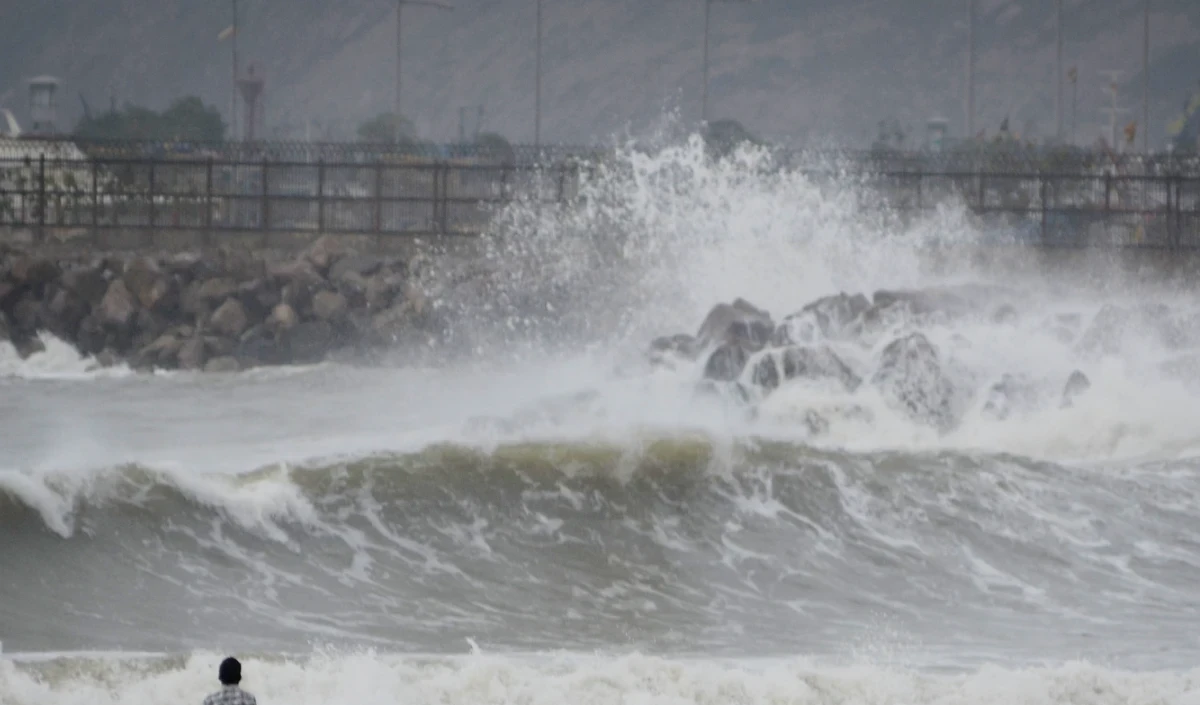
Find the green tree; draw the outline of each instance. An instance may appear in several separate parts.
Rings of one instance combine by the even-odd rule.
[[[505,165],[515,164],[516,159],[514,150],[508,140],[500,134],[491,132],[485,132],[478,135],[476,139],[476,145],[483,157],[488,160],[492,160]]]
[[[416,138],[416,131],[411,121],[406,118],[387,111],[359,125],[357,133],[360,142],[375,144],[412,144]]]
[[[74,134],[80,138],[100,140],[134,140],[219,142],[224,139],[226,127],[215,107],[204,105],[199,98],[191,96],[174,101],[162,114],[144,107],[128,104],[121,110],[111,110],[98,116],[82,118],[77,125]]]

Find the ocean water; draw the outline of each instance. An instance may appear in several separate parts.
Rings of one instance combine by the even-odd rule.
[[[248,687],[265,703],[939,703],[1200,703],[1200,601],[1200,503],[1200,308],[1188,293],[1112,280],[1099,288],[1080,274],[930,266],[939,247],[989,247],[988,235],[955,206],[903,224],[870,207],[878,196],[847,179],[825,184],[766,169],[755,152],[713,165],[695,141],[625,156],[585,186],[586,201],[570,209],[511,208],[497,216],[489,259],[505,276],[442,291],[470,353],[444,361],[362,367],[334,364],[212,375],[100,369],[55,339],[28,361],[0,348],[0,705],[195,702],[215,687],[216,663],[229,652],[242,657]],[[960,315],[898,313],[848,332],[809,332],[867,381],[879,370],[886,345],[915,331],[930,340],[954,400],[954,422],[941,428],[922,422],[869,382],[852,392],[797,380],[752,403],[697,391],[701,363],[651,368],[641,355],[652,336],[695,330],[711,305],[743,296],[781,320],[822,295],[975,286],[975,306]],[[1060,402],[1065,381],[1078,370],[1092,385],[1070,404]],[[1016,381],[999,405],[994,386],[1007,375]]]

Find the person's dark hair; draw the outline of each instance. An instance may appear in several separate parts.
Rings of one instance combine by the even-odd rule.
[[[233,657],[229,657],[222,661],[219,668],[219,679],[222,684],[227,685],[236,685],[240,683],[241,679],[241,665],[239,661]]]

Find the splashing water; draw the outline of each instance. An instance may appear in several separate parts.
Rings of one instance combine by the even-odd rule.
[[[103,665],[92,656],[0,662],[0,703],[147,702],[201,696],[217,660],[209,648],[248,649],[259,697],[304,702],[560,702],[1047,702],[1195,702],[1193,673],[1184,669],[1200,655],[1193,635],[1200,622],[1188,589],[1200,576],[1200,550],[1192,531],[1200,444],[1200,309],[1188,294],[1103,273],[1108,258],[1083,256],[1077,269],[1047,270],[1037,255],[1014,249],[954,204],[908,219],[877,207],[883,196],[855,177],[821,178],[777,167],[768,151],[750,148],[714,161],[698,137],[649,149],[622,148],[614,159],[587,167],[576,199],[554,207],[519,201],[497,213],[482,256],[430,285],[468,356],[439,365],[354,368],[336,365],[220,376],[103,374],[53,340],[26,361],[0,349],[0,639],[10,651],[136,650],[197,655]],[[696,333],[712,306],[743,298],[770,315],[772,341],[750,354],[733,379],[702,382],[717,340],[698,353],[651,363],[646,348],[656,336]],[[801,374],[767,387],[755,374],[761,364],[798,348],[844,365],[848,386]],[[860,303],[844,316],[819,300],[844,293]],[[303,657],[315,643],[343,649]]]

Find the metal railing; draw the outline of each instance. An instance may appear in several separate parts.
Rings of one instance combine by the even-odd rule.
[[[477,234],[483,231],[496,210],[519,194],[551,204],[565,200],[576,183],[573,167],[563,166],[541,169],[526,166],[440,163],[353,163],[199,160],[153,160],[122,158],[79,160],[41,158],[0,162],[0,227],[120,228],[402,234]]]
[[[519,195],[541,203],[561,204],[586,194],[581,177],[589,173],[586,165],[457,164],[444,161],[304,162],[263,160],[98,158],[82,160],[41,157],[0,162],[0,227],[119,228],[401,234],[477,234],[485,230],[497,210]],[[1067,245],[1129,245],[1200,249],[1200,173],[1151,173],[966,170],[802,170],[819,183],[856,181],[870,194],[863,202],[911,216],[946,205],[962,207],[978,216],[985,227],[1025,242]]]
[[[1200,176],[1125,174],[1109,172],[1097,174],[1070,173],[932,172],[897,171],[866,174],[860,182],[878,197],[878,207],[908,214],[927,213],[945,205],[960,206],[978,217],[985,230],[1006,241],[1055,246],[1125,246],[1200,249]]]

